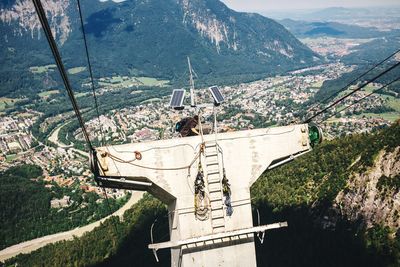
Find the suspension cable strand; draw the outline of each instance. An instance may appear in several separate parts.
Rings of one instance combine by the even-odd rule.
[[[398,53],[400,52],[400,49],[399,49],[384,59],[377,63],[371,68],[367,71],[363,73],[356,78],[340,89],[336,92],[327,97],[321,101],[319,102],[322,103],[323,103],[335,96],[360,79],[375,69],[394,56]],[[318,104],[318,103],[316,104],[312,106],[314,107],[311,107],[306,111],[310,112],[314,110]]]
[[[321,123],[333,117],[347,109],[353,106],[367,98],[373,94],[377,93],[385,88],[390,85],[400,80],[400,77],[398,77],[398,78],[394,80],[389,83],[382,86],[380,88],[373,91],[368,94],[357,100],[353,103],[345,107],[341,110],[336,112],[332,115],[328,117],[323,119],[320,123]]]
[[[93,146],[90,140],[83,120],[78,106],[72,89],[66,72],[59,52],[55,41],[53,36],[44,10],[40,0],[33,0],[34,5],[41,24],[44,32],[47,39],[62,79],[65,87],[67,91],[74,110],[77,118],[82,129],[82,132],[90,150],[94,150]]]
[[[95,103],[95,105],[100,131],[102,138],[102,144],[100,145],[104,146],[105,142],[105,135],[103,131],[100,119],[100,114],[99,110],[98,99],[95,91],[95,87],[93,74],[91,62],[88,47],[85,29],[83,21],[82,9],[81,8],[80,0],[77,0],[78,9],[79,13],[82,32],[84,43],[87,62],[90,76],[92,91]]]
[[[398,66],[400,65],[400,62],[399,62],[382,72],[380,74],[369,80],[362,85],[358,87],[354,90],[342,97],[337,100],[323,109],[304,121],[304,123],[308,123],[310,122],[316,117],[324,113],[329,109],[355,93],[363,88],[369,84],[375,81]]]
[[[101,188],[102,188],[104,196],[105,196],[106,202],[108,208],[109,214],[109,216],[112,216],[112,212],[109,202],[109,200],[105,187],[102,186]],[[119,234],[116,224],[114,222],[113,218],[109,218],[112,220],[112,224],[114,228],[116,236],[117,241],[118,239],[118,232]]]

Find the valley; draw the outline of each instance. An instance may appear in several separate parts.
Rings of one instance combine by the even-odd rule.
[[[96,146],[112,145],[180,138],[174,127],[180,119],[194,115],[194,109],[174,110],[169,107],[171,93],[174,88],[189,89],[188,55],[193,65],[196,97],[199,103],[213,103],[207,87],[218,85],[226,101],[216,109],[219,131],[224,132],[280,126],[302,122],[344,94],[349,93],[386,68],[400,61],[400,53],[395,54],[390,60],[350,86],[344,86],[400,47],[398,18],[385,9],[388,16],[385,20],[363,14],[358,18],[343,14],[344,10],[328,10],[330,21],[325,21],[323,12],[301,17],[282,17],[275,21],[257,14],[234,11],[219,1],[135,1],[83,3],[84,20],[92,62],[97,108],[84,52],[78,17],[73,1],[65,1],[60,5],[51,0],[46,4],[68,75],[92,143]],[[157,241],[168,241],[168,216],[164,205],[149,195],[117,189],[104,189],[96,184],[89,169],[88,148],[47,45],[27,0],[21,0],[15,6],[11,0],[0,4],[0,30],[4,35],[0,48],[0,56],[3,60],[0,69],[0,179],[6,184],[0,191],[1,222],[0,239],[0,265],[11,266],[124,266],[134,261],[141,266],[158,266],[146,246],[150,242],[148,232],[153,222],[159,220],[154,230]],[[264,245],[257,243],[257,260],[261,266],[354,266],[358,265],[397,266],[400,258],[398,165],[396,161],[399,157],[400,81],[396,82],[358,103],[354,103],[400,76],[400,69],[396,69],[356,93],[314,120],[324,131],[324,142],[311,153],[283,167],[268,172],[252,189],[253,214],[261,213],[261,224],[281,219],[290,221],[289,229],[270,233]],[[206,132],[211,132],[213,121],[213,109],[204,109],[201,115],[202,126]],[[160,253],[161,266],[169,266],[169,251]],[[184,105],[190,105],[188,89]],[[33,253],[17,256],[18,252]]]

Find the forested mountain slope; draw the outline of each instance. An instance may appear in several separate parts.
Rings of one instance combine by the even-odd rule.
[[[321,58],[298,40],[279,23],[257,14],[236,12],[230,9],[218,0],[129,0],[118,3],[111,1],[88,0],[82,2],[85,25],[95,78],[114,75],[134,75],[160,77],[170,80],[187,80],[187,56],[190,56],[197,73],[204,79],[240,75],[276,73],[308,66],[321,62]],[[30,88],[54,85],[59,82],[56,73],[38,79],[29,69],[30,67],[54,64],[51,54],[30,0],[0,2],[0,31],[3,39],[0,46],[0,56],[4,61],[0,68],[0,82],[3,86],[1,94],[9,92],[16,88],[25,87]],[[49,0],[43,2],[67,68],[86,66],[82,35],[76,2],[68,0],[60,1]],[[34,85],[28,84],[32,80]]]
[[[126,198],[119,200],[115,200],[111,198],[108,207],[98,195],[93,192],[86,193],[80,188],[78,183],[74,183],[70,188],[61,187],[55,183],[50,183],[43,181],[41,167],[34,165],[19,165],[11,168],[6,171],[0,172],[0,250],[15,244],[35,238],[68,230],[91,223],[105,217],[111,212],[115,211],[126,202]],[[61,199],[68,196],[68,205],[63,207],[51,207],[51,199]]]

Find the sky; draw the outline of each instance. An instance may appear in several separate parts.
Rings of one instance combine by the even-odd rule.
[[[333,0],[268,0],[220,0],[223,2],[229,7],[237,11],[262,11],[279,10],[281,11],[295,9],[312,9],[332,7],[360,7],[375,6],[400,5],[400,0]]]

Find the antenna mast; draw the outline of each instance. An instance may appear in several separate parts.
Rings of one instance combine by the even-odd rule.
[[[196,106],[196,104],[194,92],[194,83],[192,69],[190,59],[191,58],[187,57],[189,70],[190,76],[190,90],[191,102],[191,106],[194,107]]]

